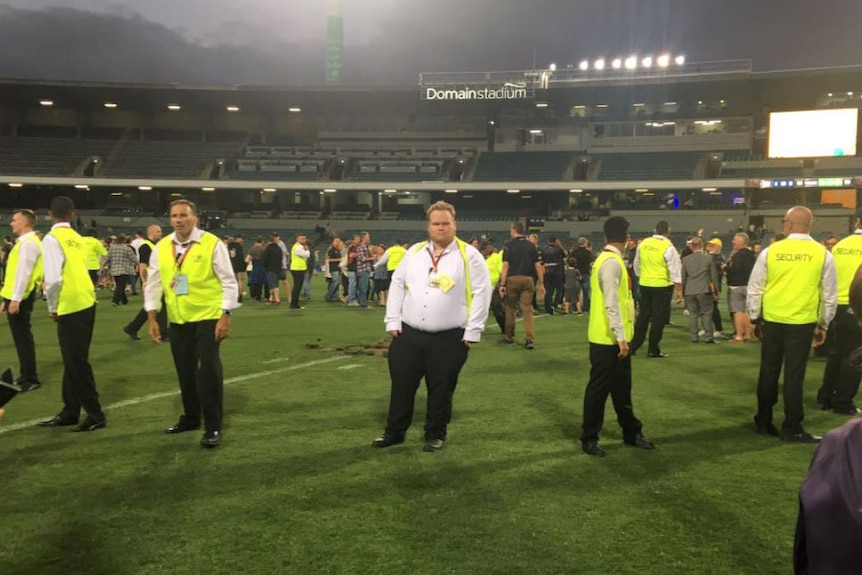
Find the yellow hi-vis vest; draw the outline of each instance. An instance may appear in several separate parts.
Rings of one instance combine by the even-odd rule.
[[[297,248],[302,248],[302,245],[297,242],[291,247],[290,261],[290,265],[289,267],[290,271],[306,271],[308,266],[307,262],[307,258],[302,257],[296,253]]]
[[[466,243],[456,237],[455,240],[461,254],[464,264],[466,295],[467,318],[469,319],[471,313],[473,296],[472,295],[472,286],[469,269],[469,265],[466,247]],[[429,242],[425,241],[417,245],[411,253],[411,255],[416,254],[427,246]],[[405,285],[405,289],[409,289],[407,285]]]
[[[82,237],[70,227],[58,227],[49,232],[58,242],[64,254],[64,262],[61,274],[62,282],[58,300],[57,316],[61,316],[70,314],[87,309],[95,305],[95,289],[89,274],[86,261],[87,257],[87,247]]]
[[[41,241],[37,235],[30,234],[19,239],[15,244],[9,254],[7,262],[7,272],[5,278],[3,287],[0,291],[0,296],[6,300],[12,300],[14,289],[14,285],[17,278],[19,259],[19,249],[23,242],[31,242],[35,244],[39,247],[39,255],[32,270],[30,270],[30,276],[24,293],[21,300],[27,299],[37,286],[41,284],[44,278],[43,260],[41,250]]]
[[[624,260],[617,254],[611,251],[603,251],[596,259],[593,266],[594,271],[590,276],[590,286],[594,304],[589,315],[588,334],[588,342],[604,345],[614,345],[618,343],[617,338],[611,328],[604,306],[603,295],[599,279],[601,266],[608,260],[613,260],[620,268],[620,280],[618,286],[618,296],[621,316],[626,342],[631,341],[634,329],[634,307],[629,284],[629,280]]]
[[[793,325],[812,324],[817,322],[819,315],[822,272],[826,256],[826,250],[824,246],[812,240],[798,239],[786,239],[769,246],[767,254],[767,280],[762,302],[763,316],[766,321]]]
[[[862,235],[858,234],[854,234],[841,240],[833,247],[832,254],[835,264],[837,280],[837,301],[838,305],[849,305],[849,290],[856,273],[862,262]]]
[[[173,245],[174,232],[161,240],[157,246],[159,267],[169,322],[179,324],[218,319],[222,316],[222,293],[221,284],[213,269],[213,254],[220,240],[213,233],[203,232],[200,241],[191,243],[185,253],[180,267],[176,260]],[[187,276],[188,288],[188,295],[177,295],[173,287],[174,278],[180,273]]]
[[[90,236],[86,236],[82,238],[85,244],[85,248],[87,256],[87,270],[100,270],[100,265],[99,256],[103,257],[107,256],[107,251],[103,243],[97,238]]]
[[[389,251],[387,262],[387,271],[391,272],[395,270],[398,266],[403,258],[406,252],[406,248],[400,245],[394,245],[389,248],[388,253]]]
[[[638,247],[640,268],[639,285],[647,287],[667,287],[673,285],[670,274],[667,262],[664,257],[667,250],[672,245],[669,239],[661,239],[654,237],[650,237],[641,241]]]
[[[502,272],[503,263],[502,258],[502,252],[498,251],[490,255],[486,260],[486,264],[488,268],[492,287],[496,287],[499,282]]]

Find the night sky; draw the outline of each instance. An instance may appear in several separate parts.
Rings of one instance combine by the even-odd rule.
[[[408,85],[417,83],[419,71],[517,70],[532,67],[534,51],[538,66],[577,64],[580,60],[661,52],[684,53],[689,61],[752,58],[756,71],[862,63],[862,46],[856,29],[862,20],[862,2],[849,0],[539,0],[342,0],[345,31],[345,84]],[[252,84],[285,85],[323,84],[325,0],[62,0],[24,0],[0,0],[0,73],[1,77],[213,84]]]

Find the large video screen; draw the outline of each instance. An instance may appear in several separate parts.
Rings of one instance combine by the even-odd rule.
[[[819,157],[856,156],[858,108],[838,109],[770,113],[768,152],[769,158],[798,158]]]

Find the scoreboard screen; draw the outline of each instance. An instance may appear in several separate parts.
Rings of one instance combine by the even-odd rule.
[[[836,109],[771,113],[769,123],[768,154],[769,158],[798,158],[856,156],[858,108]]]

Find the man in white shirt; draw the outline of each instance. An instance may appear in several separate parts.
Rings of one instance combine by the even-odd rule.
[[[451,418],[452,400],[460,371],[466,362],[470,345],[479,342],[487,319],[492,289],[488,270],[483,257],[476,249],[457,239],[454,207],[446,202],[437,202],[428,209],[428,231],[430,240],[410,247],[393,275],[386,310],[386,330],[393,338],[389,351],[388,360],[391,382],[389,413],[385,432],[372,443],[373,447],[383,448],[402,443],[412,420],[415,394],[424,376],[428,394],[423,451],[434,452],[442,449],[447,438],[447,426]]]
[[[763,250],[755,263],[747,287],[747,308],[753,324],[762,318],[757,332],[762,335],[761,360],[757,391],[758,410],[754,418],[758,434],[777,437],[785,441],[803,443],[817,443],[821,437],[808,433],[803,427],[803,387],[812,338],[816,347],[824,343],[828,326],[835,314],[837,305],[837,281],[833,256],[809,235],[813,219],[812,211],[803,206],[795,206],[786,213],[783,221],[786,238]],[[779,382],[782,366],[784,370],[784,407],[785,417],[780,433],[773,423],[773,409],[778,400]]]

